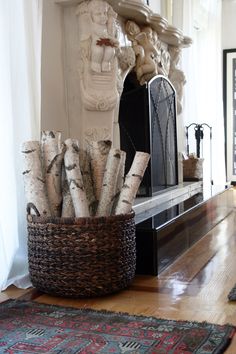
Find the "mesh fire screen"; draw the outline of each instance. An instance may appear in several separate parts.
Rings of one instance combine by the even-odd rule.
[[[135,151],[145,151],[152,155],[137,196],[151,196],[160,191],[178,184],[177,138],[176,127],[176,102],[175,91],[169,80],[162,76],[158,75],[151,80],[145,85],[136,87],[126,83],[121,99],[119,117],[120,131],[121,149],[127,152],[126,169],[127,173],[132,163]]]

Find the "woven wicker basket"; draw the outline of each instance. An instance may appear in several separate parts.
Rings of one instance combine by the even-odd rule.
[[[105,217],[83,218],[48,218],[28,214],[28,251],[29,271],[31,280],[34,287],[43,292],[54,295],[74,298],[100,296],[115,292],[127,287],[135,275],[136,259],[135,225],[134,218],[134,212],[129,214]]]
[[[191,157],[183,161],[183,177],[184,181],[188,181],[201,180],[203,179],[203,163],[204,159],[200,158],[197,158]]]

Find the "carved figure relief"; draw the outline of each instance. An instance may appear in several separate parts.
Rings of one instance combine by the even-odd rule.
[[[158,51],[154,43],[153,35],[151,27],[147,27],[143,30],[133,21],[127,21],[125,28],[129,39],[131,40],[133,49],[135,53],[136,57],[136,63],[135,70],[139,81],[141,85],[150,80],[154,76],[158,73],[157,66],[157,61]]]
[[[85,143],[93,137],[98,136],[100,140],[108,139],[113,141],[115,147],[119,147],[119,127],[118,120],[120,96],[123,89],[123,84],[126,76],[134,66],[137,77],[141,85],[148,81],[157,74],[168,76],[175,86],[179,99],[182,100],[181,91],[181,86],[177,89],[177,81],[180,70],[176,68],[175,60],[172,54],[170,67],[170,54],[168,50],[168,46],[160,40],[156,31],[150,26],[139,26],[133,21],[127,21],[125,25],[125,30],[132,46],[121,47],[119,39],[120,33],[120,26],[117,19],[117,15],[110,4],[104,0],[85,0],[78,5],[76,9],[76,14],[78,17],[78,49],[79,73],[78,77],[79,81],[80,119],[80,131]]]
[[[81,58],[80,65],[81,89],[86,109],[91,110],[96,110],[105,111],[113,109],[117,103],[118,98],[118,94],[116,86],[117,62],[115,55],[116,50],[119,46],[118,35],[118,30],[116,22],[117,15],[106,1],[102,0],[83,1],[77,8],[76,14],[79,16],[79,31]]]
[[[140,27],[133,21],[127,21],[125,26],[129,41],[130,39],[136,56],[136,64],[135,69],[137,78],[141,85],[149,81],[153,77],[158,74],[168,76],[169,70],[170,61],[170,57],[168,51],[168,46],[163,43],[160,40],[156,31],[149,26]]]
[[[128,38],[131,42],[136,57],[135,68],[136,75],[139,82],[142,85],[153,77],[158,74],[168,77],[175,88],[177,95],[177,112],[179,115],[182,111],[183,87],[186,81],[183,71],[178,68],[179,59],[181,51],[181,47],[169,46],[160,40],[156,31],[155,31],[149,26],[140,27],[133,21],[127,21],[125,27]]]
[[[183,87],[186,82],[186,80],[184,72],[178,68],[180,58],[181,50],[179,47],[171,46],[169,46],[170,60],[169,80],[170,80],[174,87],[176,91],[177,101],[177,112],[179,115],[182,111]]]
[[[104,0],[91,0],[83,2],[77,6],[76,13],[78,17],[79,55],[79,76],[80,84],[81,113],[82,127],[83,131],[81,134],[88,140],[92,131],[102,139],[108,139],[113,140],[114,128],[118,122],[118,111],[120,95],[122,91],[124,78],[134,65],[134,57],[133,52],[120,48],[119,39],[119,25],[117,21],[117,15],[109,3]],[[111,134],[107,138],[107,131]]]
[[[115,54],[115,48],[119,47],[119,42],[116,37],[117,31],[115,20],[117,15],[109,5],[102,1],[97,0],[89,2],[88,9],[91,15],[92,22],[91,23],[91,69],[96,72],[104,72],[111,71],[112,62],[113,62]]]

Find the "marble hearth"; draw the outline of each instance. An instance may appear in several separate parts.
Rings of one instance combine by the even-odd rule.
[[[230,186],[211,186],[204,188],[201,182],[181,184],[169,191],[163,192],[152,198],[143,198],[137,199],[134,208],[136,215],[136,232],[137,254],[137,266],[136,270],[137,274],[155,275],[159,274],[208,232],[218,223],[234,210],[234,189]]]
[[[185,182],[181,183],[176,186],[169,188],[165,191],[160,192],[156,195],[152,197],[136,198],[133,208],[135,212],[135,220],[136,224],[138,224],[157,214],[158,214],[182,202],[199,193],[202,193],[203,189],[202,181],[195,182]]]

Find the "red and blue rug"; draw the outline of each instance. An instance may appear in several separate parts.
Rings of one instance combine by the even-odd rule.
[[[0,304],[0,353],[16,354],[43,353],[71,354],[78,353],[115,353],[140,354],[138,353],[166,354],[170,353],[174,354],[195,353],[202,354],[215,353],[223,353],[235,333],[235,327],[230,325],[219,325],[207,323],[167,320],[141,316],[132,316],[127,314],[87,309],[80,309],[48,305],[30,301],[9,300]]]

